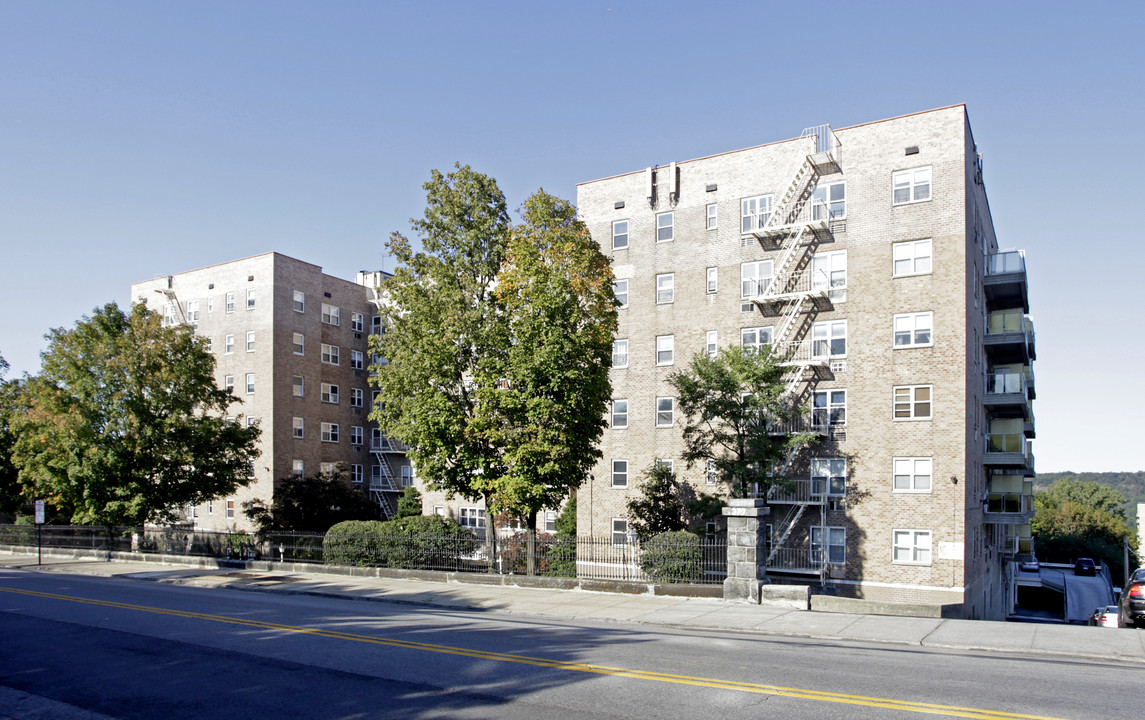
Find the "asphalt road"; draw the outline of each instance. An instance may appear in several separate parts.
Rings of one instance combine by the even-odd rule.
[[[1142,668],[1129,664],[959,652],[907,647],[650,630],[630,625],[538,621],[487,613],[163,585],[126,580],[0,569],[0,718],[338,718],[737,718],[906,717],[922,714],[995,719],[1012,717],[1109,718],[1135,712]]]

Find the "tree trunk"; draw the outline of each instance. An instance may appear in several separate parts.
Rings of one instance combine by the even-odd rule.
[[[527,534],[526,538],[527,554],[527,575],[532,576],[536,574],[536,513],[530,513],[527,517]]]

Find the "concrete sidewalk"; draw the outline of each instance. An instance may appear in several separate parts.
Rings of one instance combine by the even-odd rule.
[[[780,606],[731,603],[715,598],[656,596],[373,577],[356,577],[318,573],[222,569],[150,562],[119,562],[80,558],[45,556],[40,567],[34,555],[0,553],[0,568],[91,575],[174,584],[406,604],[457,610],[476,610],[549,619],[628,623],[684,629],[826,640],[887,643],[935,648],[1057,655],[1079,658],[1145,663],[1145,631],[1056,624],[1016,623],[816,612]]]

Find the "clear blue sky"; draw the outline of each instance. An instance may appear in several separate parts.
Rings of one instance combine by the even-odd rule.
[[[1141,294],[1131,268],[1143,261],[1142,224],[1133,214],[1145,192],[1143,87],[1145,3],[961,2],[678,3],[566,2],[0,2],[0,351],[17,373],[37,371],[44,333],[113,300],[126,305],[131,282],[274,250],[322,265],[331,274],[350,277],[359,269],[393,268],[382,242],[422,212],[428,171],[462,161],[497,178],[514,208],[538,186],[574,201],[576,182],[791,137],[813,124],[844,126],[965,102],[985,163],[986,182],[1001,246],[1026,248],[1039,343],[1036,457],[1039,470],[1145,470],[1134,398],[1143,398]]]

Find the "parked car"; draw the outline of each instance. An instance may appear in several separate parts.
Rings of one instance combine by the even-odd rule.
[[[1121,593],[1118,605],[1118,627],[1140,627],[1145,626],[1145,567],[1134,572],[1129,581]]]
[[[1089,558],[1078,558],[1075,562],[1074,569],[1075,575],[1095,576],[1097,573],[1097,566],[1093,559]]]
[[[1039,562],[1035,557],[1034,559],[1026,560],[1019,563],[1019,570],[1025,572],[1039,572],[1040,568]]]
[[[1117,605],[1110,605],[1096,608],[1090,618],[1089,625],[1105,627],[1119,627],[1119,609]]]

